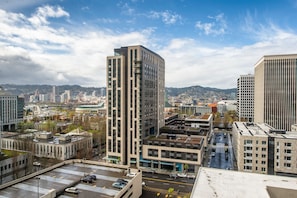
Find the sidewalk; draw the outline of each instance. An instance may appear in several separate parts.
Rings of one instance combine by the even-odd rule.
[[[160,193],[162,194],[160,195],[164,195],[168,194],[168,190],[156,188],[151,187],[147,186],[144,186],[143,188],[148,191],[155,192],[157,193],[155,194]],[[174,195],[172,196],[178,198],[183,198],[185,196],[190,194],[188,193],[181,192],[175,191],[170,195]]]

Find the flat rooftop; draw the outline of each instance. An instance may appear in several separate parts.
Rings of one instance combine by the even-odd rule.
[[[169,139],[167,135],[163,134],[162,134],[157,137],[151,138],[151,140],[167,141],[170,142],[180,143],[197,144],[201,144],[203,138],[202,137],[188,136],[181,136],[177,135],[173,140],[173,138]]]
[[[269,136],[278,138],[297,139],[297,134],[296,132],[288,131],[283,131],[286,133],[271,133],[270,130],[275,131],[275,129],[267,124],[265,123],[254,123],[238,122],[233,123],[236,125],[240,134],[244,136],[260,136],[267,137]]]
[[[208,120],[210,118],[211,114],[205,114],[201,115],[192,115],[184,119],[186,120],[193,119],[197,119]]]
[[[241,135],[246,136],[263,136],[267,137],[270,129],[275,129],[264,123],[258,124],[260,123],[254,123],[238,122],[233,123],[235,124],[239,131]]]
[[[73,186],[79,189],[79,197],[98,197],[98,198],[102,197],[106,198],[113,197],[119,193],[120,189],[112,187],[113,182],[115,182],[118,178],[122,178],[126,180],[131,180],[131,178],[126,177],[125,174],[126,169],[121,168],[117,168],[101,165],[96,165],[84,163],[81,163],[73,161],[73,163],[65,164],[37,176],[15,184],[8,187],[0,190],[0,197],[2,198],[33,197],[40,197],[48,193],[51,189],[55,189],[57,192],[57,197],[73,197],[74,194],[64,192],[64,188],[65,189]],[[85,183],[80,181],[82,177],[87,174],[96,175],[97,180],[92,183]],[[38,177],[39,179],[35,179]]]
[[[280,176],[259,174],[253,173],[242,172],[220,169],[202,167],[200,168],[192,191],[191,198],[209,198],[213,197],[226,198],[252,198],[276,198],[293,197],[297,197],[297,178]]]

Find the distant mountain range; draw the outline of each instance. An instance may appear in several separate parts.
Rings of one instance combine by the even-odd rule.
[[[166,95],[175,97],[183,94],[190,96],[194,98],[207,98],[214,97],[228,99],[235,99],[237,90],[236,88],[230,89],[222,89],[206,87],[198,86],[192,86],[190,87],[178,88],[170,87],[166,87]],[[5,84],[1,84],[0,86],[3,87],[6,91],[15,95],[28,94],[34,94],[36,90],[41,94],[51,93],[53,89],[53,85],[21,85]],[[75,95],[81,92],[90,95],[94,90],[98,94],[103,92],[105,94],[105,87],[84,87],[77,85],[63,85],[59,86],[56,86],[56,92],[59,94],[63,93],[66,90],[70,90],[73,95]]]
[[[236,96],[237,90],[236,88],[230,89],[222,89],[206,87],[198,86],[192,86],[190,87],[178,88],[174,88],[170,87],[166,88],[166,92],[167,96],[177,96],[183,94],[185,94],[191,96],[195,98],[207,98],[215,96],[227,99],[234,99]]]

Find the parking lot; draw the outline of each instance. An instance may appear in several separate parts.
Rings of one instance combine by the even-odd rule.
[[[120,178],[124,178],[129,181],[129,178],[125,177],[125,170],[117,168],[87,164],[77,163],[73,163],[57,168],[38,176],[34,178],[29,179],[6,188],[0,191],[0,197],[6,198],[21,197],[39,197],[43,195],[48,193],[52,189],[56,189],[58,197],[62,198],[69,197],[114,197],[121,189],[113,187],[112,184]],[[80,180],[86,175],[92,175],[96,176],[96,181],[95,179],[90,182],[85,182]],[[78,189],[78,194],[73,193],[69,192],[65,192],[65,188],[66,189],[70,187],[74,187]]]

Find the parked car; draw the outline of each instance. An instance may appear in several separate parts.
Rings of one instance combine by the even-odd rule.
[[[136,175],[136,173],[134,173],[130,172],[129,174],[128,172],[126,176],[131,177],[137,176]]]
[[[77,194],[79,193],[78,189],[74,187],[69,187],[71,188],[67,188],[66,187],[65,192]]]
[[[119,178],[119,180],[118,178],[116,182],[126,184],[128,183],[128,181],[124,179]]]
[[[111,185],[114,187],[120,189],[124,188],[126,184],[118,182],[115,182]]]
[[[96,175],[88,175],[94,180],[96,180]]]
[[[183,178],[187,177],[187,174],[185,173],[178,173],[177,176]]]
[[[41,163],[39,162],[33,162],[33,165],[36,166],[41,166]]]
[[[86,175],[88,176],[83,176],[85,177],[81,178],[81,181],[88,183],[93,183],[93,180],[91,176],[90,175]]]

